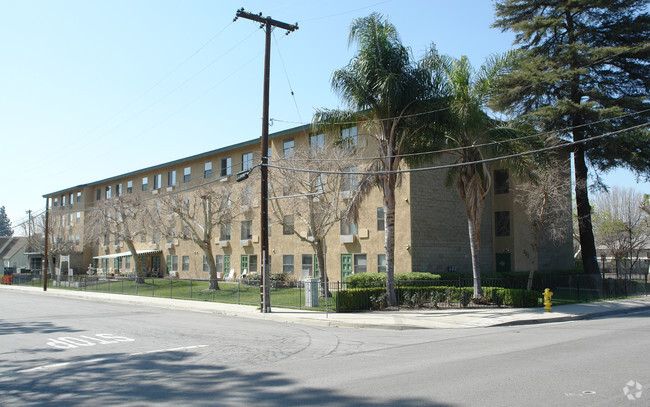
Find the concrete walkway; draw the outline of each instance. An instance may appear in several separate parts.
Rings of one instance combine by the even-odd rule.
[[[497,326],[533,324],[577,320],[597,317],[626,314],[650,309],[650,296],[620,300],[558,306],[553,308],[551,312],[545,312],[543,308],[482,308],[439,310],[423,310],[390,312],[330,313],[279,308],[274,308],[272,313],[262,314],[257,307],[244,305],[124,295],[56,289],[49,289],[46,293],[41,288],[31,287],[0,285],[0,295],[7,290],[24,292],[33,295],[46,295],[116,303],[135,304],[171,309],[185,310],[290,323],[361,328],[401,329],[470,328]]]

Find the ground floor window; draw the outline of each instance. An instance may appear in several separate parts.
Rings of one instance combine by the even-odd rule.
[[[378,254],[378,273],[386,273],[386,254]]]
[[[294,256],[292,255],[283,255],[283,273],[288,274],[294,274]]]
[[[354,272],[355,274],[360,273],[366,273],[367,271],[367,258],[366,254],[355,254],[354,257]]]
[[[302,257],[302,269],[301,267],[302,272],[301,276],[304,278],[311,278],[313,273],[313,262],[314,262],[313,258],[314,256],[310,254],[303,254]]]
[[[185,271],[189,271],[190,267],[189,260],[189,256],[182,256],[182,270]]]

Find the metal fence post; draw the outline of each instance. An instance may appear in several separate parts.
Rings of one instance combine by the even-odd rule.
[[[193,298],[192,293],[192,284],[193,280],[191,278],[190,280],[190,299],[192,299]]]
[[[152,276],[152,297],[155,297],[154,284],[154,279]]]
[[[237,282],[237,303],[239,306],[240,302],[240,289],[241,279],[238,279]]]

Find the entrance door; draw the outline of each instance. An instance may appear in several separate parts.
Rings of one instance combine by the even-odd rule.
[[[152,268],[157,276],[161,276],[162,275],[161,270],[161,257],[159,256],[153,256],[152,259]]]
[[[352,274],[352,266],[353,268],[352,255],[350,254],[342,254],[341,257],[341,282],[342,280],[343,282],[345,277]]]
[[[496,253],[496,271],[499,272],[510,272],[511,270],[511,253]]]

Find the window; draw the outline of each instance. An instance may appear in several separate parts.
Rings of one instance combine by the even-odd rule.
[[[212,176],[212,162],[206,162],[204,165],[204,178],[211,178]]]
[[[241,205],[244,206],[248,206],[252,205],[253,197],[253,187],[251,186],[247,186],[242,189],[242,194]]]
[[[75,194],[71,193],[69,195],[69,205],[73,205],[74,203],[74,195]]]
[[[81,212],[77,212],[76,215],[77,222],[81,222],[80,221]]]
[[[378,273],[386,273],[386,254],[378,254]]]
[[[182,256],[182,271],[189,271],[190,266],[189,263],[189,256],[184,256],[186,255]]]
[[[177,182],[176,174],[176,170],[170,170],[172,171],[168,171],[168,180],[167,185],[171,187],[172,186],[176,186],[176,180]]]
[[[349,191],[351,192],[356,190],[358,185],[358,180],[356,174],[346,174],[342,176],[342,181],[341,191]],[[346,167],[343,172],[353,173],[357,171],[357,167]]]
[[[358,228],[356,224],[351,220],[346,222],[344,218],[342,218],[340,224],[340,234],[343,235],[354,235],[358,234]]]
[[[183,177],[184,183],[190,182],[191,178],[191,167],[187,167],[185,168],[184,169],[184,179]]]
[[[66,197],[65,195],[61,195],[61,205],[63,208],[66,204]]]
[[[242,154],[242,171],[247,171],[253,168],[253,154],[254,153],[250,152],[248,153]]]
[[[118,258],[120,257],[114,259],[114,268],[117,269],[121,269],[122,267],[122,258]]]
[[[384,231],[385,229],[385,225],[384,208],[382,207],[377,207],[377,230],[380,231]]]
[[[72,216],[74,216],[71,212],[69,215],[69,223],[70,225],[74,225],[74,217]]]
[[[115,192],[115,196],[118,197],[122,195],[122,185],[123,184],[120,183],[116,184]]]
[[[105,189],[105,199],[110,199],[112,196],[112,187],[110,186],[106,186]]]
[[[283,235],[292,235],[294,232],[294,216],[292,215],[285,215],[283,218]]]
[[[131,194],[133,190],[133,181],[128,181],[127,184],[127,194]]]
[[[148,177],[143,177],[142,180],[142,191],[147,191],[148,189]]]
[[[161,189],[162,185],[162,174],[155,174],[153,178],[153,190],[157,190]]]
[[[494,184],[495,194],[503,194],[509,192],[509,174],[507,169],[494,170]]]
[[[130,270],[131,266],[131,256],[127,256],[126,258],[125,256],[125,268],[128,270]]]
[[[248,260],[249,272],[252,273],[256,273],[258,270],[258,266],[257,255],[250,255],[248,256]]]
[[[219,273],[224,271],[224,256],[222,255],[217,255],[216,254],[215,259],[216,272]]]
[[[81,201],[82,193],[83,192],[79,191],[77,193],[77,203],[79,203]]]
[[[58,206],[58,198],[54,198],[53,201],[53,206],[56,207]]]
[[[221,161],[221,177],[226,177],[231,175],[232,160],[229,156],[228,158],[223,158]]]
[[[348,152],[353,152],[357,145],[357,127],[356,126],[341,130],[341,142],[342,148]]]
[[[229,241],[231,238],[231,224],[229,223],[222,223],[220,227],[220,241]]]
[[[323,149],[324,147],[324,133],[320,133],[315,135],[311,135],[309,139],[310,149],[314,152],[318,152],[318,151]]]
[[[283,255],[283,273],[288,274],[294,274],[294,256],[292,255]]]
[[[81,235],[77,234],[75,236],[75,245],[79,245],[80,243],[80,236]]]
[[[283,146],[283,150],[284,158],[291,158],[294,156],[295,150],[295,143],[293,138],[285,140],[284,139]]]
[[[500,237],[510,236],[510,211],[496,211],[495,214],[495,236]]]
[[[367,271],[367,259],[366,254],[355,254],[354,257],[354,273],[366,273]]]
[[[245,240],[252,239],[252,220],[243,220],[245,221],[241,221],[241,240]]]
[[[141,234],[140,237],[140,241],[141,243],[145,243],[146,242],[146,238],[147,238],[146,234]]]
[[[313,272],[313,255],[309,254],[303,254],[301,257],[301,263],[302,277],[311,277]]]
[[[203,257],[202,268],[203,272],[209,272],[209,267],[207,262],[206,257],[204,254]]]
[[[104,246],[108,246],[109,244],[109,236],[108,234],[104,234],[104,240],[103,238],[104,244],[103,242]]]
[[[172,255],[171,258],[171,270],[174,271],[178,271],[178,256],[176,255]]]

